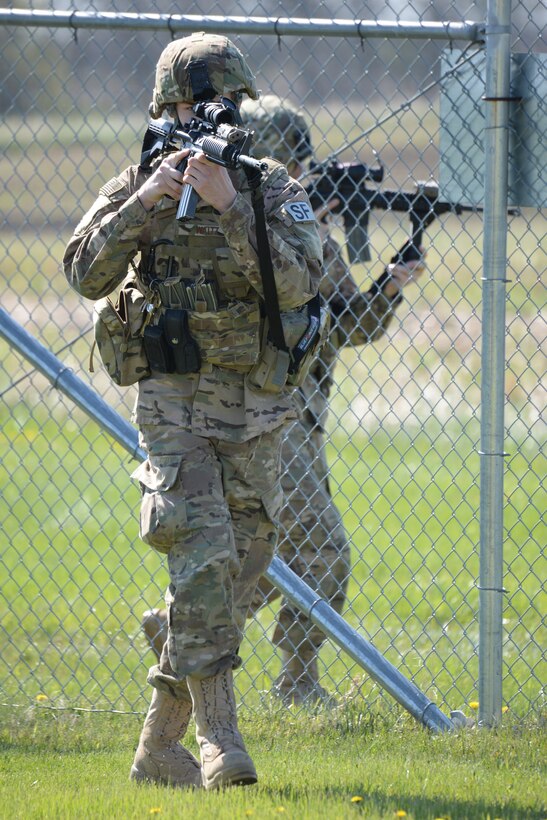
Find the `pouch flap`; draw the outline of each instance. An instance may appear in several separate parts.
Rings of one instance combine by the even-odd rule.
[[[102,322],[109,327],[114,323],[119,322],[119,316],[116,307],[108,296],[96,301],[93,306],[93,320],[95,326],[98,322]]]
[[[167,490],[173,487],[177,480],[181,466],[182,458],[180,455],[168,455],[164,456],[156,456],[141,463],[131,475],[131,478],[137,480],[149,490],[155,492]]]

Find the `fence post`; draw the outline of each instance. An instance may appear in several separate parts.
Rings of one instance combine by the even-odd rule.
[[[510,28],[511,0],[488,0],[486,35],[486,67],[485,90],[486,119],[485,130],[484,251],[482,296],[483,312],[482,317],[481,400],[480,541],[480,586],[479,687],[479,719],[482,725],[490,726],[501,719],[502,693],[502,624],[503,586],[503,474],[505,335],[505,315],[507,248],[508,138],[510,79]]]

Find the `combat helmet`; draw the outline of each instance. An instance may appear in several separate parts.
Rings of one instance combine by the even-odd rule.
[[[172,114],[172,106],[178,102],[195,102],[199,99],[204,100],[229,92],[245,92],[253,99],[258,99],[258,94],[255,78],[240,50],[227,37],[203,32],[199,32],[186,37],[174,40],[165,48],[158,59],[153,97],[149,112],[152,117],[160,118],[166,108]]]
[[[267,156],[272,157],[286,165],[293,159],[301,162],[311,156],[312,152],[311,142],[308,125],[300,112],[291,104],[274,95],[266,95],[257,101],[244,100],[241,105],[240,112],[243,122],[246,127],[255,131],[253,150],[254,156],[260,159]]]

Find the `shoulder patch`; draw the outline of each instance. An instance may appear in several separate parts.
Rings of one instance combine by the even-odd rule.
[[[110,197],[125,187],[123,182],[119,178],[115,177],[103,185],[99,190],[99,194],[105,196]]]
[[[301,201],[284,203],[282,210],[295,222],[315,222],[316,218],[313,210],[309,202]]]

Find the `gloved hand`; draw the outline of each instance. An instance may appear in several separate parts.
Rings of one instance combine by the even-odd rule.
[[[387,276],[382,288],[383,293],[389,298],[393,297],[405,287],[422,276],[426,269],[425,259],[426,251],[425,246],[420,246],[419,250],[421,255],[419,259],[413,259],[407,262],[391,263],[386,267]]]

